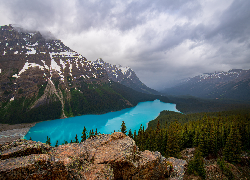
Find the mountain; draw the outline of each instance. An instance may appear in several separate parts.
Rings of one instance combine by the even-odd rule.
[[[202,98],[219,99],[230,99],[235,100],[246,101],[250,102],[250,70],[233,69],[226,72],[222,72],[208,73],[190,78],[178,85],[174,87],[163,90],[162,93],[170,95],[189,95],[198,97]]]
[[[124,67],[120,65],[116,66],[117,65],[112,65],[108,63],[104,62],[101,58],[93,62],[98,65],[99,65],[104,68],[107,72],[109,78],[115,82],[117,82],[135,90],[141,92],[151,94],[161,94],[155,90],[148,87],[143,83],[140,80],[137,76],[135,72],[129,67]]]
[[[113,81],[109,77],[106,70],[100,65],[87,60],[86,58],[64,45],[61,41],[56,39],[51,36],[44,36],[39,32],[32,32],[10,25],[0,27],[0,123],[14,123],[31,122],[69,117],[85,114],[96,114],[119,110],[133,106],[142,101],[153,100],[160,97],[137,92],[123,85]],[[168,101],[166,97],[163,101]]]

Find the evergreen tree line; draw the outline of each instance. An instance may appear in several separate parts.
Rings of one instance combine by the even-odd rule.
[[[108,84],[104,84],[100,85],[95,83],[93,84],[88,84],[84,82],[80,82],[79,86],[77,91],[74,87],[70,89],[70,94],[71,98],[69,99],[65,94],[64,99],[65,104],[64,109],[65,114],[69,117],[71,116],[75,116],[87,114],[95,114],[106,113],[112,111],[116,111],[134,106],[141,102],[148,101],[152,101],[156,99],[159,99],[164,102],[171,102],[168,98],[164,96],[155,95],[142,93],[115,82],[112,82]],[[64,94],[66,93],[62,90]]]
[[[6,107],[0,108],[0,123],[16,124],[23,123],[29,123],[36,122],[53,119],[59,119],[61,116],[62,110],[62,106],[60,101],[59,100],[55,101],[49,100],[49,103],[45,103],[36,108],[30,109],[30,106],[35,102],[36,98],[34,97],[30,99],[25,99],[24,97],[10,102],[5,106]]]
[[[170,156],[179,157],[180,151],[186,148],[197,147],[201,153],[203,157],[210,156],[216,157],[219,155],[223,155],[225,159],[231,162],[239,162],[242,150],[250,150],[250,113],[243,113],[239,111],[227,111],[229,112],[215,113],[211,113],[212,117],[209,116],[209,113],[200,118],[201,113],[192,115],[193,116],[180,114],[182,116],[188,116],[193,118],[186,119],[180,123],[177,119],[171,122],[166,121],[164,126],[160,124],[160,120],[158,117],[156,129],[151,127],[145,131],[141,126],[137,135],[135,132],[133,138],[140,150],[160,151],[163,156],[168,157]]]

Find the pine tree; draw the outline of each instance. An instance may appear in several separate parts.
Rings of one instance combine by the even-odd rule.
[[[161,128],[157,133],[156,131],[155,143],[156,141],[156,150],[160,152],[162,153],[160,154],[165,154],[166,146],[164,146],[164,139],[165,137],[164,132]]]
[[[194,128],[194,134],[193,141],[193,145],[196,147],[198,147],[199,143],[199,137],[200,131],[199,126],[198,126]]]
[[[87,132],[85,125],[84,127],[81,138],[81,142],[85,141],[87,138],[86,132]]]
[[[57,139],[55,146],[56,147],[58,147],[58,141]]]
[[[209,144],[213,141],[209,140],[213,137],[210,136],[210,129],[211,131],[210,125],[209,118],[205,115],[202,120],[203,122],[200,133],[199,140],[199,146],[198,144],[199,149],[201,152],[203,156],[207,156],[211,151],[211,144]],[[214,134],[213,135],[214,137]]]
[[[171,123],[168,129],[168,136],[167,134],[168,139],[167,140],[166,155],[169,157],[169,156],[178,157],[180,150],[180,124],[178,122],[175,122]]]
[[[92,128],[92,132],[91,129],[89,133],[89,138],[90,138],[94,136],[94,132]]]
[[[197,149],[195,152],[194,157],[189,163],[187,169],[187,173],[190,174],[197,174],[203,178],[204,180],[206,176],[206,170],[205,172],[204,164],[202,156],[202,153]]]
[[[209,135],[207,131],[207,128],[205,126],[207,125],[203,125],[203,126],[200,133],[199,140],[199,146],[198,144],[199,149],[201,152],[203,156],[207,156],[209,152],[209,139],[208,141],[209,136],[208,138]]]
[[[164,131],[163,137],[164,135],[163,144],[163,148],[167,147],[168,133],[167,128],[165,128]],[[160,152],[164,155],[162,156],[166,156],[166,151],[165,150],[162,152]],[[167,126],[166,125],[166,127],[167,127]]]
[[[75,142],[75,143],[79,143],[77,136],[77,135],[76,133]]]
[[[50,139],[47,135],[47,139],[46,144],[51,145]]]
[[[225,157],[225,159],[231,162],[239,162],[241,155],[241,143],[240,139],[241,139],[239,132],[236,125],[233,125],[231,128],[230,134],[228,135],[227,140],[225,146],[223,150],[223,153]]]
[[[156,133],[158,134],[160,131],[160,123],[158,118]]]
[[[144,150],[144,144],[145,146],[144,139],[144,134],[142,126],[142,123],[139,130],[138,129],[137,142],[137,147],[138,145],[139,149]]]
[[[209,153],[211,153],[215,155],[216,155],[218,150],[217,147],[217,142],[216,129],[213,123],[210,128],[210,134],[209,145],[210,143],[209,149]]]
[[[190,144],[189,137],[189,133],[187,129],[187,124],[185,124],[183,129],[182,136],[181,144],[182,148],[189,148]]]
[[[154,144],[153,144],[155,137],[154,131],[151,126],[145,133],[145,149],[152,151],[154,151]]]
[[[130,138],[133,138],[133,135],[131,130],[130,128],[128,135]]]
[[[217,130],[219,130],[217,138],[218,138],[218,144],[217,142],[218,149],[223,148],[225,145],[225,140],[224,142],[225,136],[224,138],[225,134],[224,131],[225,128],[222,122],[219,122],[219,129]]]
[[[123,121],[122,120],[121,131],[122,133],[126,134],[127,133],[126,128],[125,122]]]
[[[136,144],[137,144],[137,137],[136,130],[134,130],[134,134],[133,138]]]

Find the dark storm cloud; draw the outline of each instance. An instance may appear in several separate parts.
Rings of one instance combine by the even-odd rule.
[[[242,42],[246,40],[249,40],[250,28],[250,10],[249,12],[250,5],[250,1],[244,0],[235,0],[226,11],[225,10],[219,18],[221,23],[210,33],[207,34],[207,38],[210,38],[220,34],[226,39],[224,40],[230,41],[235,39],[238,38],[240,42]]]
[[[74,22],[75,23],[77,24],[77,27],[76,27],[78,31],[87,30],[90,28],[101,28],[105,26],[108,22],[108,20],[110,16],[110,10],[113,6],[113,4],[109,1],[93,1],[95,2],[89,1],[76,1],[76,12]]]
[[[106,61],[115,64],[120,64],[132,67],[141,80],[146,84],[154,88],[162,88],[162,81],[169,85],[176,80],[206,72],[212,72],[220,70],[228,70],[231,68],[239,68],[250,69],[250,35],[250,0],[244,0],[154,0],[123,1],[113,0],[87,0],[89,1],[75,0],[68,1],[64,0],[14,0],[10,1],[0,0],[0,22],[6,22],[23,25],[24,28],[43,31],[50,31],[57,37],[62,39],[64,43],[85,56],[90,60],[94,60],[101,57]]]
[[[196,4],[195,6],[189,5],[193,3],[197,1],[196,0],[190,1],[188,2],[184,0],[167,0],[169,1],[161,0],[152,1],[150,0],[145,0],[143,1],[138,1],[132,2],[127,6],[125,10],[120,13],[112,15],[119,20],[117,23],[117,27],[121,30],[127,30],[135,27],[144,23],[148,20],[152,18],[157,14],[162,13],[172,13],[174,14],[179,12],[185,5],[185,10],[189,10],[195,13],[186,14],[184,15],[191,18],[192,16],[196,14],[197,6]]]

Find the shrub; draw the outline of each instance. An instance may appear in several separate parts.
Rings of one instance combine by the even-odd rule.
[[[220,159],[222,158],[218,158],[217,161],[217,163],[222,171],[224,175],[225,175],[230,179],[234,179],[233,173],[231,171],[226,163],[225,164],[224,158]]]
[[[206,174],[204,166],[203,158],[201,152],[198,150],[197,149],[194,155],[194,158],[191,160],[190,161],[187,168],[187,173],[189,174],[193,174],[201,176],[204,180],[206,176]]]

